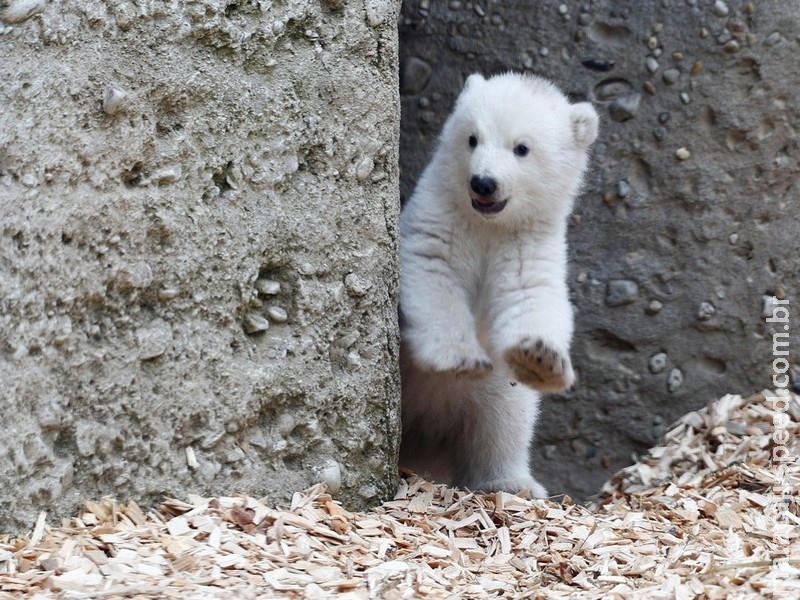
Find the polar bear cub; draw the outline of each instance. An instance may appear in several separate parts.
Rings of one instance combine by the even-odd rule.
[[[442,132],[434,154],[402,212],[400,221],[401,251],[400,307],[401,311],[402,431],[401,464],[440,482],[478,490],[528,491],[537,498],[548,494],[530,473],[529,452],[539,408],[539,393],[567,389],[575,381],[569,351],[574,326],[566,281],[566,223],[587,165],[587,150],[598,134],[598,115],[589,103],[571,104],[553,84],[536,76],[508,73],[486,79],[478,74],[470,75]]]

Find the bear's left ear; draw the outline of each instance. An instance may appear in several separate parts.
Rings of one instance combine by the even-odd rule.
[[[468,76],[463,89],[466,90],[475,87],[481,83],[486,81],[484,77],[479,73],[474,73]]]
[[[570,117],[573,134],[575,140],[578,145],[585,148],[594,142],[598,135],[599,119],[597,113],[591,104],[587,102],[581,102],[570,106]]]

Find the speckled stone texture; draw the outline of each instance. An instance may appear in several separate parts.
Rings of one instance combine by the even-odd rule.
[[[570,222],[572,300],[578,309],[573,358],[579,378],[573,392],[545,398],[533,457],[537,473],[549,490],[584,498],[596,492],[608,475],[631,462],[631,455],[654,445],[669,422],[727,392],[746,394],[773,386],[773,332],[784,332],[783,323],[766,323],[765,296],[789,301],[789,354],[786,358],[792,382],[800,379],[800,190],[798,133],[800,129],[800,14],[795,3],[693,0],[557,2],[408,0],[404,4],[400,30],[403,121],[401,135],[402,194],[408,197],[465,77],[476,70],[487,74],[513,69],[551,77],[576,100],[591,99],[601,114],[601,135],[594,147],[593,168]]]
[[[399,2],[387,0],[133,2],[2,0],[0,8],[0,314],[0,531],[29,529],[42,509],[52,518],[73,513],[80,501],[109,494],[147,504],[168,495],[252,493],[279,503],[316,481],[326,481],[349,506],[362,507],[390,497],[396,484],[399,407],[396,312],[399,112],[396,24]]]

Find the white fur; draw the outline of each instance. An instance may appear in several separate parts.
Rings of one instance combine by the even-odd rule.
[[[400,463],[445,483],[487,491],[500,489],[516,492],[527,488],[534,497],[546,497],[547,492],[531,475],[528,456],[538,412],[539,391],[556,391],[570,387],[575,379],[568,354],[574,325],[566,282],[566,222],[587,164],[587,149],[597,136],[598,116],[589,103],[571,104],[550,82],[531,76],[510,73],[486,79],[479,75],[471,75],[442,131],[437,148],[401,215],[401,286],[402,344],[401,348],[403,431]],[[489,196],[478,196],[469,185],[473,175],[496,181],[496,191]],[[473,209],[473,198],[507,203],[501,211],[489,214]],[[523,157],[514,152],[522,144],[530,151]]]

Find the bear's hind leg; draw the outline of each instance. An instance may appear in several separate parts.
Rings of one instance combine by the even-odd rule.
[[[484,385],[476,386],[476,394],[465,403],[469,410],[454,458],[453,473],[453,485],[486,492],[503,490],[513,494],[527,489],[531,497],[542,498],[547,497],[547,490],[532,476],[529,463],[529,453],[538,412],[539,398],[537,393],[520,385],[514,385],[506,378],[495,377]]]

